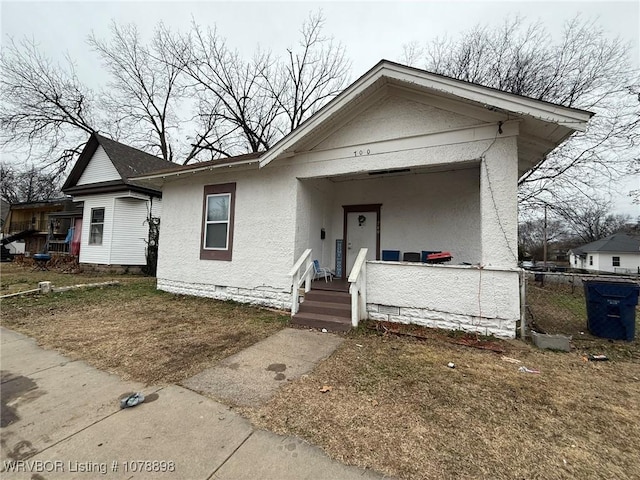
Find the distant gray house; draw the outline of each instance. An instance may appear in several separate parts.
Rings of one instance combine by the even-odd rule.
[[[569,250],[570,263],[572,268],[581,269],[596,272],[604,272],[624,274],[640,273],[640,238],[624,234],[615,234],[574,249]]]
[[[156,217],[160,216],[161,190],[130,179],[137,175],[148,174],[158,170],[166,169],[174,164],[137,149],[97,134],[92,134],[65,183],[62,188],[64,193],[73,197],[73,201],[82,201],[84,205],[83,215],[74,226],[72,248],[73,254],[79,254],[79,263],[84,264],[119,266],[142,266],[146,264],[146,250],[149,228],[147,220],[150,211]]]

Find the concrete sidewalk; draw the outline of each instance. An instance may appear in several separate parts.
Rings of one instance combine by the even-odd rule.
[[[2,380],[1,387],[2,404],[1,452],[3,479],[47,479],[144,478],[217,479],[341,479],[384,478],[377,473],[343,465],[330,459],[320,450],[299,439],[254,429],[248,421],[223,405],[179,386],[146,387],[97,370],[80,361],[72,361],[54,352],[41,349],[27,337],[0,327]],[[117,402],[123,395],[135,391],[144,391],[148,401],[134,408],[121,410]],[[23,471],[8,471],[11,466]]]

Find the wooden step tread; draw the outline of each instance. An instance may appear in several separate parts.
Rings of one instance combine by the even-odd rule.
[[[306,300],[300,304],[299,311],[302,312],[316,312],[322,314],[322,313],[333,314],[339,316],[345,316],[350,318],[351,312],[351,305],[346,303],[340,303],[320,301]]]
[[[351,297],[349,293],[341,292],[336,292],[320,290],[313,290],[304,294],[305,301],[318,301],[336,303],[351,304]]]

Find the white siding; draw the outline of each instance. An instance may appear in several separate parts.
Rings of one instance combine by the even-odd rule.
[[[381,249],[412,251],[445,249],[457,254],[456,262],[482,263],[487,266],[511,268],[517,265],[517,126],[503,126],[503,133],[497,138],[496,127],[476,129],[477,120],[405,100],[392,97],[351,122],[315,149],[279,163],[290,166],[290,174],[302,179],[325,177],[343,177],[369,171],[392,169],[411,169],[432,167],[434,171],[448,170],[439,174],[413,175],[427,181],[412,180],[410,176],[380,177],[376,180],[355,180],[340,188],[341,182],[335,183],[336,203],[332,211],[332,231],[336,238],[342,238],[342,221],[341,206],[347,204],[386,203],[394,206],[390,214],[381,213]],[[416,230],[417,225],[422,227],[424,239],[421,246],[411,237],[395,238],[408,229]],[[399,229],[390,228],[385,241],[385,221],[400,216],[395,222]],[[460,170],[479,164],[467,174],[459,174]],[[296,251],[300,252],[308,247],[297,244]],[[307,206],[298,206],[298,215],[305,215],[300,211]],[[454,132],[446,131],[455,127],[462,129]],[[375,142],[376,137],[388,142]]]
[[[148,231],[148,225],[144,223],[147,217],[147,210],[149,201],[136,194],[130,197],[125,193],[119,193],[82,196],[73,199],[84,201],[83,222],[79,263],[107,265],[142,265],[146,264],[145,254]],[[105,215],[103,233],[103,240],[101,245],[88,245],[91,214],[92,208],[105,208]],[[154,211],[160,208],[161,203],[158,199],[154,199]]]
[[[102,182],[122,179],[102,146],[98,146],[93,156],[86,167],[76,185],[84,185]]]
[[[103,194],[101,195],[95,195],[79,197],[74,198],[75,202],[80,200],[84,202],[83,218],[81,243],[79,263],[111,265],[110,258],[112,231],[113,227],[114,211],[115,194]],[[105,208],[102,245],[88,245],[91,219],[91,210],[95,208]]]
[[[456,262],[480,263],[492,272],[484,277],[484,270],[452,268],[441,271],[421,265],[406,269],[384,269],[385,265],[372,264],[367,279],[371,303],[421,309],[426,319],[431,309],[446,313],[446,321],[472,324],[478,316],[497,318],[496,323],[483,323],[482,330],[513,336],[519,311],[518,275],[515,270],[517,245],[517,123],[504,124],[499,138],[496,125],[477,127],[478,120],[402,99],[389,99],[322,139],[316,139],[317,148],[275,162],[260,170],[239,170],[228,173],[202,173],[167,182],[163,190],[164,209],[160,231],[158,287],[210,296],[236,289],[291,292],[289,270],[304,248],[313,248],[313,257],[333,267],[335,240],[343,236],[343,205],[381,203],[381,248],[405,251],[451,250]],[[203,185],[237,181],[233,261],[200,260]],[[369,177],[366,171],[411,168],[411,175]],[[389,290],[387,273],[395,275],[397,288]],[[326,240],[320,240],[320,228],[326,228]],[[478,308],[478,287],[484,292]]]
[[[115,198],[115,207],[112,242],[111,247],[111,264],[116,265],[146,265],[146,259],[145,252],[146,250],[146,245],[145,241],[148,237],[148,225],[146,221],[149,204],[149,202],[134,198]]]
[[[296,240],[295,257],[300,256],[305,249],[311,248],[313,252],[313,259],[317,259],[322,266],[334,268],[335,264],[335,238],[342,238],[342,225],[340,221],[339,228],[334,227],[333,217],[342,213],[335,211],[334,202],[334,184],[327,179],[312,179],[298,182],[297,208],[296,219]],[[321,228],[325,229],[325,240],[321,239]]]
[[[160,198],[156,198],[154,197],[152,201],[152,215],[155,217],[161,217],[162,209],[162,199]]]
[[[587,260],[584,268],[588,270],[597,271],[616,273],[624,273],[620,270],[625,269],[632,271],[633,273],[637,272],[640,267],[640,253],[626,253],[604,252],[595,252],[593,253],[587,253]],[[613,265],[613,256],[620,257],[620,267],[614,267]],[[588,264],[589,255],[593,255],[593,266]]]

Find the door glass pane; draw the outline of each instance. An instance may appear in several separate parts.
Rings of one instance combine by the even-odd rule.
[[[227,195],[223,195],[219,196],[212,196],[208,197],[207,208],[207,221],[227,221],[229,212],[229,201],[230,197]]]
[[[227,249],[227,229],[228,225],[225,223],[221,223],[217,224],[208,224],[206,228],[205,248],[210,248]]]

